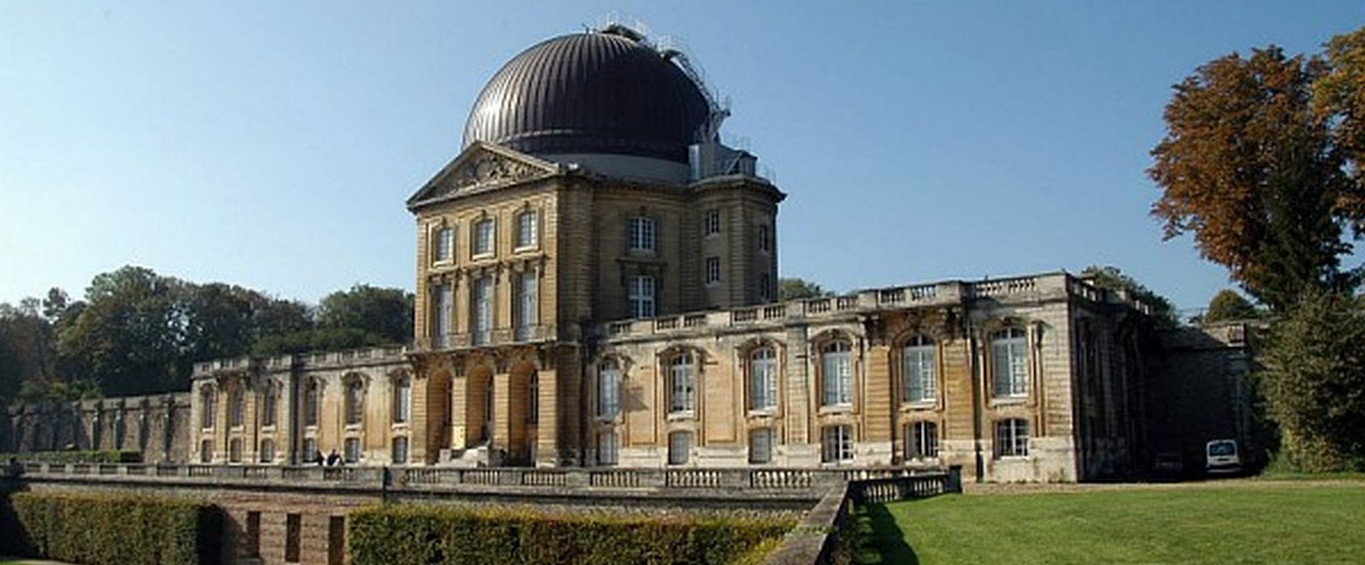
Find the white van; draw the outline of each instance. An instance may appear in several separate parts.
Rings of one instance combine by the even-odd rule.
[[[1237,441],[1230,439],[1220,439],[1209,441],[1206,445],[1206,469],[1211,473],[1240,471],[1242,467],[1241,459],[1239,454]]]

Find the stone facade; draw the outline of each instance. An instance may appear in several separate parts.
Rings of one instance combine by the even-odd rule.
[[[191,452],[187,433],[191,408],[190,395],[184,392],[162,395],[113,398],[35,405],[16,405],[9,408],[9,425],[13,443],[11,449],[18,452],[73,450],[117,450],[142,452],[144,462],[184,463]]]

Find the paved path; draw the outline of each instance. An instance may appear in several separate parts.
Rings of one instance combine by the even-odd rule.
[[[1365,480],[1326,479],[1318,480],[1268,480],[1249,478],[1230,478],[1228,479],[1159,483],[1070,483],[1036,484],[1032,483],[1010,484],[982,483],[964,483],[964,493],[970,495],[1031,494],[1060,493],[1076,493],[1123,490],[1162,490],[1196,488],[1314,488],[1327,486],[1338,487],[1353,487],[1365,489]]]

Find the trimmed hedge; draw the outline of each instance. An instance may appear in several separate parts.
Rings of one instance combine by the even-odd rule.
[[[669,516],[650,518],[641,516],[552,514],[523,509],[503,510],[415,505],[391,505],[363,509],[350,514],[347,541],[353,565],[409,565],[490,563],[551,564],[723,564],[742,559],[754,561],[753,551],[767,540],[782,537],[794,524],[793,519],[745,518],[706,516]]]
[[[214,507],[196,502],[136,496],[126,496],[20,492],[10,494],[0,520],[0,549],[7,553],[92,565],[195,565],[215,563],[221,526],[219,515]]]
[[[89,450],[87,451],[51,451],[16,453],[0,453],[0,462],[8,461],[12,458],[20,462],[28,462],[58,464],[66,464],[87,463],[91,464],[112,463],[142,463],[142,454],[138,451],[99,450],[97,451]]]

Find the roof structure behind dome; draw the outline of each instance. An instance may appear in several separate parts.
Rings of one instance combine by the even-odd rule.
[[[477,140],[501,145],[526,153],[541,156],[560,154],[606,154],[656,158],[684,164],[688,163],[688,147],[709,117],[709,103],[697,85],[673,62],[633,36],[608,31],[580,33],[553,38],[529,48],[512,59],[487,83],[472,109],[464,133],[464,147]]]

